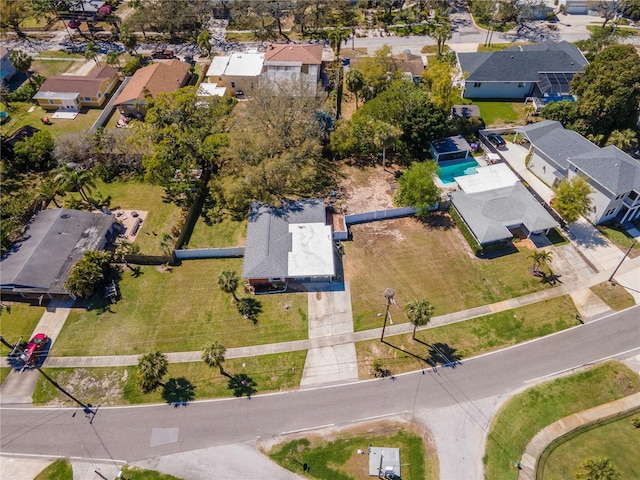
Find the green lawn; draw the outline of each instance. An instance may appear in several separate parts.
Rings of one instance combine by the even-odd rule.
[[[262,310],[255,325],[239,314],[231,296],[223,293],[215,280],[222,269],[230,268],[240,273],[242,259],[187,260],[169,272],[150,266],[141,267],[140,275],[135,277],[126,268],[119,284],[122,299],[116,304],[96,305],[88,310],[78,308],[73,310],[51,352],[52,356],[130,354],[157,350],[166,352],[199,350],[207,342],[218,340],[227,348],[232,347],[294,340],[307,338],[307,296],[303,293],[294,293],[251,297],[261,304]]]
[[[629,253],[629,257],[634,258],[640,255],[640,242],[634,242],[635,239],[628,234],[625,230],[613,224],[609,224],[605,225],[598,225],[597,227],[601,234],[602,234],[624,252],[626,252],[633,243],[633,247]]]
[[[465,321],[417,332],[416,337],[419,341],[413,341],[410,334],[390,336],[385,336],[385,341],[394,346],[383,345],[379,339],[356,343],[356,349],[358,357],[359,375],[361,379],[371,378],[372,364],[375,359],[380,359],[385,367],[395,374],[414,370],[426,365],[411,354],[440,363],[447,363],[423,343],[439,344],[441,350],[447,350],[447,357],[460,360],[501,348],[520,343],[578,325],[575,315],[577,311],[569,295],[510,310]],[[394,314],[393,307],[390,313]]]
[[[221,375],[218,369],[212,369],[202,362],[170,364],[163,381],[167,388],[161,386],[151,393],[145,394],[136,385],[136,377],[137,367],[64,369],[45,369],[46,373],[64,388],[73,391],[73,395],[84,403],[107,405],[126,405],[148,403],[162,403],[172,399],[187,399],[182,396],[188,387],[193,389],[193,396],[189,401],[213,398],[234,397],[234,392],[228,388],[228,377]],[[224,370],[230,375],[244,374],[254,380],[257,394],[294,389],[299,387],[306,357],[306,351],[225,360]],[[41,376],[38,382],[33,398],[34,404],[44,405],[54,400],[69,405],[76,404]]]
[[[604,282],[591,288],[591,290],[607,304],[611,309],[618,311],[631,307],[635,305],[635,301],[632,295],[626,290],[622,286],[608,282]]]
[[[546,458],[542,468],[538,467],[536,478],[543,480],[561,480],[573,477],[574,472],[579,468],[582,461],[588,458],[609,458],[619,471],[623,474],[622,478],[640,478],[640,458],[637,454],[638,440],[638,429],[632,425],[631,420],[640,414],[640,408],[616,420],[602,424],[598,426],[588,427],[566,437],[564,441],[547,449],[543,454]]]
[[[246,221],[234,221],[224,217],[220,222],[207,224],[201,215],[197,221],[190,239],[185,248],[209,248],[226,247],[245,246]]]
[[[11,371],[13,369],[10,367],[0,367],[0,384],[2,384]]]
[[[73,470],[71,464],[66,460],[60,459],[55,461],[47,467],[36,476],[34,480],[73,480]]]
[[[269,453],[270,458],[283,467],[305,478],[340,480],[346,480],[358,478],[368,478],[368,446],[382,446],[400,449],[401,475],[403,480],[429,479],[438,478],[437,453],[433,450],[425,448],[420,433],[412,431],[411,426],[386,426],[386,432],[375,430],[366,434],[349,434],[345,432],[338,432],[339,438],[323,438],[317,435],[299,439],[276,445]],[[307,472],[302,471],[305,463],[309,468]],[[363,450],[365,454],[358,454],[356,450]]]
[[[164,188],[156,185],[134,181],[116,181],[109,183],[98,181],[96,185],[96,190],[102,197],[111,196],[111,202],[110,206],[112,210],[125,209],[147,211],[148,214],[141,227],[135,242],[140,245],[141,253],[152,255],[162,255],[163,251],[160,245],[162,233],[169,233],[172,227],[179,224],[181,209],[172,203],[164,201]],[[154,237],[153,232],[158,233]]]
[[[484,121],[487,127],[494,127],[521,122],[524,122],[525,115],[523,102],[495,101],[474,99],[474,104],[480,108],[481,117]]]
[[[400,219],[355,226],[351,229],[353,234],[353,241],[343,243],[345,252],[343,257],[346,281],[350,281],[355,331],[381,327],[381,317],[377,315],[385,312],[385,299],[382,293],[387,286],[393,288],[399,309],[392,308],[393,321],[397,323],[408,321],[404,306],[407,302],[425,296],[434,306],[436,316],[505,300],[548,288],[540,279],[531,275],[527,270],[531,265],[530,250],[522,249],[510,254],[490,259],[480,259],[475,257],[448,215],[441,213],[429,220],[439,224],[424,224],[414,218]]]
[[[40,60],[36,57],[32,63],[31,71],[47,78],[51,76],[63,74],[68,71],[73,67],[77,65],[81,65],[82,63],[69,58],[63,58],[59,60]]]
[[[180,478],[167,474],[162,473],[157,471],[142,469],[137,467],[132,467],[126,466],[122,469],[123,473],[123,477],[127,480],[181,480]]]
[[[28,341],[33,333],[45,309],[44,307],[32,306],[28,303],[7,302],[3,302],[3,306],[0,312],[0,334],[4,337],[6,341],[12,344],[18,341],[21,335],[24,341]],[[5,356],[8,352],[8,348],[0,343],[0,355]]]
[[[494,480],[518,478],[518,472],[513,468],[514,462],[520,460],[527,444],[537,432],[554,422],[568,415],[600,405],[640,391],[640,379],[636,373],[618,362],[609,362],[584,371],[535,386],[514,397],[503,406],[494,419],[488,435],[485,459],[485,477]]]

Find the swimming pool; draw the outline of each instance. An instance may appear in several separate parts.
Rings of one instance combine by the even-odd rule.
[[[477,173],[476,169],[479,165],[475,160],[467,158],[468,159],[464,159],[444,162],[439,165],[438,176],[443,184],[450,184],[455,182],[454,177],[459,176],[463,176]]]

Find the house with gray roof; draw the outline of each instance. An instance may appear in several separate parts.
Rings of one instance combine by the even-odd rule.
[[[501,51],[468,53],[456,53],[459,68],[462,75],[463,97],[475,99],[480,98],[524,99],[528,97],[540,97],[551,94],[560,96],[569,94],[570,83],[575,74],[583,72],[588,62],[579,49],[565,41],[559,42],[546,41],[536,45],[517,45]]]
[[[72,268],[87,250],[103,250],[115,224],[114,215],[58,208],[43,210],[34,216],[25,227],[21,238],[13,244],[11,249],[0,261],[1,276],[0,281],[0,291],[4,294],[17,294],[25,298],[33,298],[44,295],[50,298],[71,296],[64,286]]]
[[[640,217],[640,163],[614,146],[599,147],[574,131],[565,129],[558,121],[545,120],[540,122],[516,128],[516,133],[527,139],[531,143],[528,168],[552,188],[565,179],[571,179],[577,176],[584,178],[592,188],[592,211],[587,219],[597,225],[614,219],[622,223]]]
[[[242,276],[253,287],[278,283],[324,281],[331,281],[335,274],[334,255],[334,246],[332,236],[332,226],[327,223],[327,215],[323,199],[308,199],[288,202],[277,208],[258,202],[253,203],[250,208],[247,227],[245,251],[242,272]]]

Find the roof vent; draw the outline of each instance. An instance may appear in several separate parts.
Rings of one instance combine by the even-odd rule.
[[[511,59],[514,59],[514,57],[515,56],[511,55]]]

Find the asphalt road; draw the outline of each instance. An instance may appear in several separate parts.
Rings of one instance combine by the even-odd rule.
[[[2,431],[0,450],[4,453],[13,453],[133,461],[175,453],[240,442],[323,426],[346,424],[361,420],[402,413],[431,410],[463,403],[469,405],[482,399],[516,391],[534,383],[544,377],[615,355],[626,356],[640,349],[640,305],[626,311],[537,340],[494,353],[467,360],[453,368],[441,368],[437,371],[416,372],[396,377],[330,387],[235,399],[196,402],[180,407],[165,405],[99,408],[91,424],[80,409],[0,408],[0,419]]]

